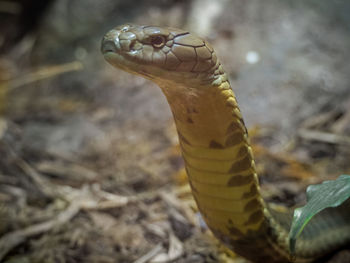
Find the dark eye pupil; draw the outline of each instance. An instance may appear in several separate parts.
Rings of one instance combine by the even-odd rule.
[[[156,45],[160,45],[163,44],[163,38],[159,36],[155,37],[152,39],[152,44]]]

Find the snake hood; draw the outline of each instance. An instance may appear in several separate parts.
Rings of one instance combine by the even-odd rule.
[[[186,87],[190,85],[196,88],[214,84],[217,79],[221,77],[223,73],[213,48],[204,40],[186,31],[170,27],[140,26],[132,24],[124,24],[109,31],[104,37],[102,41],[101,50],[106,60],[111,64],[128,72],[141,75],[158,83],[163,83],[169,81],[170,85],[186,83]]]

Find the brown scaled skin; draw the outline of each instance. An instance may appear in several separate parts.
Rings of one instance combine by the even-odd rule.
[[[106,60],[114,66],[134,74],[140,75],[157,83],[165,95],[172,111],[178,134],[186,169],[194,198],[205,221],[216,237],[235,252],[254,262],[291,262],[291,257],[288,248],[288,233],[290,225],[290,213],[284,214],[270,209],[261,196],[253,156],[244,122],[226,74],[213,49],[206,41],[186,31],[167,27],[143,26],[125,24],[109,31],[103,38],[101,50]],[[297,262],[310,262],[334,250],[350,241],[350,210],[334,209],[332,214],[325,212],[316,217],[306,228],[297,244],[295,258]]]

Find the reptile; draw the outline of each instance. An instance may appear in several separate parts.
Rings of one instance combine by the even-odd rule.
[[[334,209],[328,209],[319,214],[308,224],[297,243],[295,255],[290,256],[288,234],[291,223],[291,211],[284,212],[273,208],[262,199],[253,155],[246,128],[236,98],[224,69],[211,45],[205,40],[187,31],[170,27],[142,26],[131,24],[124,24],[109,31],[103,37],[101,49],[105,59],[112,65],[127,72],[141,76],[154,82],[160,87],[168,102],[175,122],[182,154],[193,195],[199,210],[209,228],[217,238],[236,253],[254,262],[312,262],[350,243],[350,206]]]

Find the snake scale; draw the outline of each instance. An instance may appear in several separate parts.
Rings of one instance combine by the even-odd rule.
[[[262,199],[252,152],[242,116],[227,76],[211,45],[204,40],[186,31],[174,28],[125,24],[111,30],[103,37],[101,50],[106,60],[115,67],[151,80],[158,84],[165,96],[170,106],[176,126],[187,173],[194,198],[205,221],[214,235],[233,251],[254,262],[311,262],[349,243],[350,239],[350,210],[348,206],[336,209],[326,210],[314,218],[305,229],[297,243],[295,258],[290,257],[288,235],[291,222],[291,213],[285,213],[274,210]]]

